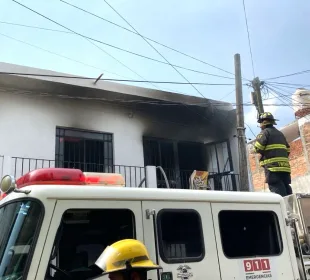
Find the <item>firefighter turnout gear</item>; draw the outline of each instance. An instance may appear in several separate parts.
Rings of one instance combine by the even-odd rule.
[[[287,195],[292,193],[289,185],[291,182],[290,176],[291,170],[289,160],[290,147],[283,133],[276,129],[273,125],[276,122],[272,114],[267,112],[261,115],[258,121],[261,125],[262,129],[261,133],[257,137],[254,146],[255,151],[261,155],[260,161],[260,165],[265,169],[266,181],[268,183],[270,191],[275,192],[283,196]]]
[[[131,239],[127,239],[116,242],[107,247],[95,263],[98,267],[104,271],[104,274],[129,270],[142,270],[147,271],[157,269],[161,269],[161,267],[155,264],[150,260],[148,252],[144,244],[137,240]]]

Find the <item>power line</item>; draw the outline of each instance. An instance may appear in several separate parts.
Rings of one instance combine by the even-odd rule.
[[[290,103],[292,101],[296,102],[301,104],[301,102],[295,99],[294,99],[292,95],[288,96],[283,94],[284,93],[278,92],[281,91],[285,91],[277,86],[273,85],[271,85],[268,83],[269,88],[272,88],[273,90],[275,89],[278,91],[274,91],[278,94],[283,98],[289,102]]]
[[[308,73],[310,72],[310,70],[306,70],[298,72],[297,72],[285,75],[274,77],[266,79],[263,80],[272,80],[281,78],[285,77],[296,76],[294,75],[299,75],[303,74]]]
[[[203,98],[207,98],[192,84],[194,83],[190,83],[190,81],[179,71],[162,55],[157,49],[134,28],[133,25],[128,22],[113,6],[109,4],[110,3],[106,0],[104,0],[107,5],[120,17],[134,30],[135,30],[138,35],[154,50],[156,51],[156,53],[160,55],[175,71],[185,80],[200,94]]]
[[[161,64],[170,65],[170,64],[164,61],[161,61],[147,56],[140,54],[124,49],[102,41],[82,34],[71,29],[61,24],[46,16],[15,0],[10,0],[21,6],[44,18],[60,26],[76,35],[80,36],[80,37],[89,39],[90,40],[110,47],[130,54],[146,59],[152,61],[156,62]],[[211,76],[223,78],[228,79],[234,79],[234,78],[218,75],[192,69],[188,68],[178,65],[172,64],[173,66],[177,68],[182,69],[193,72]]]
[[[220,86],[231,86],[235,84],[225,84],[207,83],[193,82],[195,83],[188,82],[184,82],[164,81],[150,81],[140,80],[120,79],[106,79],[104,78],[99,80],[104,81],[108,81],[123,82],[144,83],[144,82],[162,84],[174,84],[183,85],[194,84],[199,85]],[[0,75],[10,75],[31,76],[44,77],[65,78],[71,79],[90,80],[95,80],[98,78],[84,77],[74,76],[56,75],[42,74],[28,73],[8,72],[0,72]]]
[[[280,101],[281,101],[282,103],[284,98],[284,102],[285,102],[285,98],[282,97],[283,99],[281,99],[281,95],[280,93],[275,90],[275,89],[271,87],[267,87],[270,91],[271,94]],[[292,106],[290,104],[284,103],[286,104],[292,109],[294,110]],[[276,95],[272,92],[274,92],[278,95]]]
[[[17,39],[8,35],[1,33],[0,34],[2,36],[18,42],[32,47],[40,50],[54,55],[71,61],[78,63],[91,68],[98,70],[115,75],[120,77],[127,78],[129,78],[128,77],[120,75],[116,73],[100,68],[93,65],[88,64],[78,60],[53,52],[35,45],[29,43],[22,40]]]
[[[129,29],[113,22],[102,17],[98,15],[86,10],[82,8],[67,2],[63,0],[59,0],[62,2],[68,5],[86,13],[102,20],[120,28],[134,34],[141,36],[146,39],[164,47],[178,53],[209,66],[227,73],[230,74],[234,75],[235,74],[226,70],[211,64],[199,59],[185,53],[173,48],[159,42],[143,35],[135,31]]]
[[[243,6],[245,19],[247,31],[248,39],[249,48],[250,52],[251,60],[252,65],[253,77],[255,77],[254,64],[252,51],[251,44],[250,35],[249,30],[247,17],[245,4],[245,0],[243,0]]]
[[[139,74],[134,70],[119,60],[111,54],[95,44],[95,43],[90,40],[86,38],[84,39],[86,40],[91,44],[97,48],[101,51],[105,53],[105,54],[109,56],[124,67],[135,74],[136,75],[146,81],[146,79],[142,76]],[[149,84],[153,85],[155,88],[159,89],[159,87],[152,83]]]
[[[306,87],[310,87],[310,85],[300,84],[296,83],[292,83],[278,82],[267,82],[270,84],[282,85],[297,86]]]
[[[253,136],[256,138],[256,136],[252,129],[251,128],[246,122],[245,124],[249,129]]]
[[[233,90],[228,93],[225,95],[220,99],[219,100],[221,101],[229,96],[236,91],[235,90],[234,88]]]
[[[0,24],[10,25],[22,27],[36,29],[47,31],[57,32],[62,33],[71,34],[75,34],[73,33],[68,31],[60,30],[59,30],[48,28],[36,26],[28,25],[16,23],[4,21],[0,21]]]

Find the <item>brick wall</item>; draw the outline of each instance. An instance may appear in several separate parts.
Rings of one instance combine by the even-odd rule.
[[[302,142],[303,141],[299,138],[289,144],[291,148],[290,156],[291,174],[292,179],[302,176],[307,175],[307,164],[306,159],[303,148]],[[265,187],[265,177],[263,168],[260,168],[259,163],[259,155],[251,151],[249,155],[249,159],[252,176],[253,183],[255,191],[262,191],[268,189],[267,184]],[[307,132],[307,139],[310,150],[310,125],[307,125],[307,130],[303,132]],[[306,134],[305,137],[306,139]]]

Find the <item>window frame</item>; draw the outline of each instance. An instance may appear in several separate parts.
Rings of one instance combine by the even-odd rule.
[[[201,217],[198,211],[194,209],[184,209],[166,208],[162,208],[158,213],[156,219],[157,231],[158,237],[158,241],[159,253],[162,260],[163,261],[167,264],[171,264],[186,263],[184,262],[190,263],[201,262],[205,257],[205,241],[203,228],[202,221]],[[166,258],[163,248],[162,239],[163,234],[162,233],[161,220],[161,216],[166,213],[194,213],[197,215],[199,226],[198,230],[200,231],[201,235],[200,241],[201,245],[201,255],[196,257],[174,258],[170,260]]]
[[[115,210],[122,211],[126,211],[130,212],[131,216],[131,220],[133,229],[133,237],[131,238],[136,239],[137,237],[137,222],[135,212],[130,208],[67,208],[62,214],[58,228],[54,237],[51,253],[50,251],[49,259],[53,254],[55,249],[59,251],[59,245],[61,241],[61,236],[63,229],[62,230],[64,215],[69,211],[79,210],[92,211],[103,211],[108,210],[112,211]],[[59,265],[59,256],[58,254],[57,265],[58,267]],[[46,270],[46,273],[49,273],[49,265]],[[49,260],[48,265],[51,261]],[[111,245],[113,244],[108,244]],[[57,248],[54,247],[56,246]]]
[[[218,214],[218,223],[220,238],[222,247],[222,251],[224,255],[227,259],[243,259],[247,258],[264,257],[274,257],[281,256],[283,252],[284,247],[283,244],[283,240],[278,216],[276,212],[272,210],[220,210]],[[278,254],[262,255],[241,256],[235,257],[228,257],[224,250],[223,241],[222,231],[220,225],[220,214],[223,212],[258,212],[262,213],[262,212],[266,213],[270,213],[274,216],[273,217],[275,220],[277,239],[279,243],[280,252]]]
[[[29,249],[29,253],[24,269],[22,279],[27,279],[29,271],[36,248],[38,240],[41,230],[44,218],[45,218],[45,208],[43,202],[38,199],[29,197],[25,197],[23,198],[19,198],[7,201],[0,205],[0,209],[8,205],[25,201],[32,201],[39,204],[42,210],[37,224],[33,238],[33,242],[30,251]]]
[[[55,129],[55,166],[62,166],[64,163],[64,154],[63,155],[60,150],[59,139],[62,137],[66,137],[66,131],[73,132],[91,134],[101,134],[102,137],[108,136],[111,137],[111,140],[102,140],[102,141],[107,143],[111,143],[111,151],[107,154],[111,153],[109,157],[105,159],[110,160],[111,160],[112,173],[114,173],[115,165],[115,148],[114,137],[114,133],[104,131],[100,131],[84,129],[80,128],[72,127],[56,126]],[[82,140],[88,139],[95,140],[97,139],[95,138],[89,138],[81,136],[82,137],[76,137]],[[85,158],[83,164],[87,164],[85,160]],[[81,164],[83,162],[77,162]]]

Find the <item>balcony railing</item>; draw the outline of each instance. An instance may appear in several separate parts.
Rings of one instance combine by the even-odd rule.
[[[208,178],[208,183],[209,187],[213,190],[226,191],[236,191],[239,184],[239,174],[233,174],[229,172],[218,173],[210,172]],[[194,170],[180,170],[178,171],[174,169],[164,169],[169,183],[170,188],[174,188],[189,189],[189,181],[190,177]],[[157,172],[158,186],[160,188],[165,188],[166,186],[164,178],[161,172],[159,171]]]
[[[10,170],[16,178],[20,177],[30,171],[41,168],[59,167],[70,168],[75,168],[90,172],[120,173],[124,176],[127,187],[145,187],[145,167],[120,165],[106,165],[94,163],[84,163],[69,161],[60,162],[58,161],[46,159],[27,158],[19,157],[12,157]],[[231,174],[230,172],[216,173],[210,172],[208,178],[208,184],[212,190],[232,191],[236,191],[239,184],[239,174]],[[164,169],[169,183],[170,188],[185,189],[189,189],[189,179],[193,171],[194,170],[186,170]],[[158,188],[166,188],[165,180],[161,172],[157,169],[157,184]],[[3,176],[4,157],[0,155],[0,175]]]
[[[145,168],[137,166],[115,165],[107,165],[92,163],[84,163],[69,161],[64,161],[60,162],[58,161],[46,159],[25,158],[19,157],[12,157],[12,163],[11,170],[13,170],[13,175],[17,178],[33,170],[41,168],[51,168],[55,167],[74,168],[89,172],[119,173],[123,175],[127,187],[137,187],[140,183],[145,177]],[[145,182],[140,186],[145,188]],[[1,157],[0,159],[0,165],[1,163]]]

